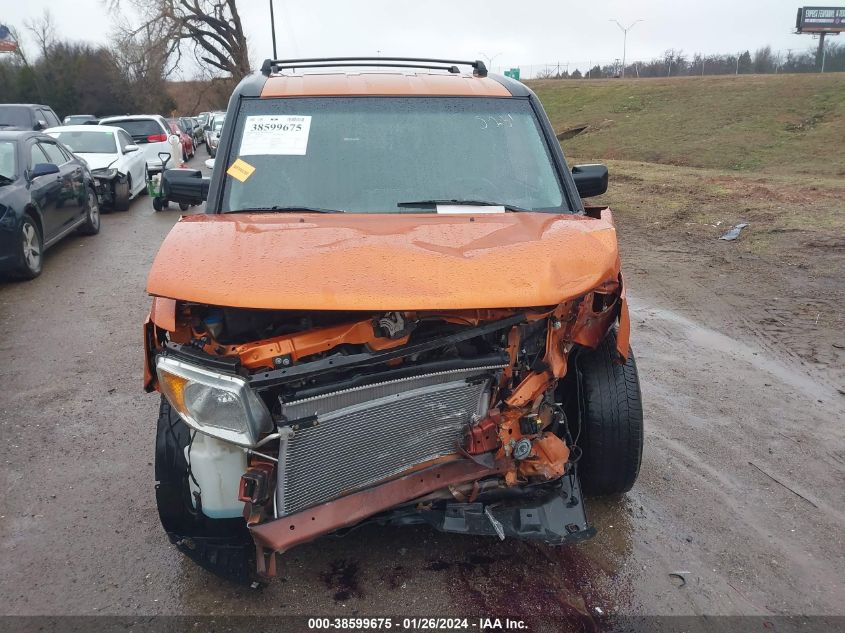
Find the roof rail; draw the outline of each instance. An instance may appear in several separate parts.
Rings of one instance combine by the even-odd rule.
[[[458,65],[469,66],[473,68],[473,74],[478,77],[486,77],[488,72],[486,65],[480,60],[471,61],[423,58],[391,57],[331,57],[329,58],[311,58],[280,60],[265,59],[261,67],[261,73],[267,76],[284,69],[355,66],[404,68],[417,68],[441,70],[446,70],[451,73],[460,73]]]

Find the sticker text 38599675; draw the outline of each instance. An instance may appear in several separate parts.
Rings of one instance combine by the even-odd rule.
[[[311,116],[287,115],[256,115],[247,117],[239,152],[239,156],[260,155],[306,155],[307,147],[310,130]]]

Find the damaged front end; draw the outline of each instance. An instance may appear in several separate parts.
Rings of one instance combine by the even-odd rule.
[[[145,388],[159,390],[192,433],[176,458],[188,466],[183,482],[194,514],[225,521],[245,520],[254,546],[255,571],[264,578],[275,575],[275,553],[366,520],[398,525],[425,523],[445,532],[537,539],[554,545],[589,538],[594,532],[586,520],[577,471],[581,405],[577,385],[568,369],[580,349],[596,347],[618,319],[617,351],[623,361],[628,352],[628,317],[619,270],[587,292],[552,307],[378,311],[249,309],[156,297],[145,330]],[[159,512],[171,539],[204,564],[225,557],[226,541],[215,534],[195,534],[161,504],[186,501],[160,482]]]
[[[96,169],[90,170],[95,183],[98,200],[101,206],[112,208],[119,206],[121,196],[126,196],[128,192],[129,182],[129,175],[111,167]]]

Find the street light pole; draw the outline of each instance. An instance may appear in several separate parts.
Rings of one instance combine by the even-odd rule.
[[[271,31],[273,51],[273,58],[277,60],[277,54],[276,35],[275,31],[274,10],[274,4],[273,0],[269,0],[270,8],[270,13]]]
[[[493,60],[502,54],[501,52],[497,53],[491,57],[487,55],[483,52],[478,52],[487,62],[489,71],[493,71]]]
[[[627,38],[628,31],[632,29],[636,24],[643,21],[643,19],[638,19],[633,22],[626,27],[623,26],[618,20],[614,19],[608,19],[611,21],[617,24],[617,25],[623,33],[623,51],[622,66],[621,75],[623,79],[625,75],[626,58]]]

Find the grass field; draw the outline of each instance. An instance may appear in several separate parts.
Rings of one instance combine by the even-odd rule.
[[[842,143],[845,126],[845,72],[821,75],[757,75],[627,80],[547,81],[529,82],[540,98],[557,132],[587,124],[586,132],[562,143],[566,151],[581,158],[626,160],[737,171],[834,176],[845,176],[845,150]]]
[[[561,141],[570,163],[603,162],[611,169],[608,193],[589,202],[613,208],[625,267],[636,288],[647,288],[699,315],[711,304],[728,305],[716,320],[732,314],[737,328],[762,337],[801,359],[831,372],[842,365],[841,334],[845,323],[845,170],[845,74],[532,82],[558,132],[587,125],[585,132]],[[749,224],[736,242],[718,240],[730,227],[741,222]]]
[[[845,73],[822,75],[763,75],[626,80],[544,81],[532,82],[557,132],[586,125],[586,131],[560,142],[571,162],[604,162],[612,169],[609,193],[595,202],[612,206],[631,230],[659,231],[667,239],[699,241],[717,237],[730,225],[748,221],[743,248],[755,254],[798,262],[816,258],[820,250],[843,251],[845,243]]]

